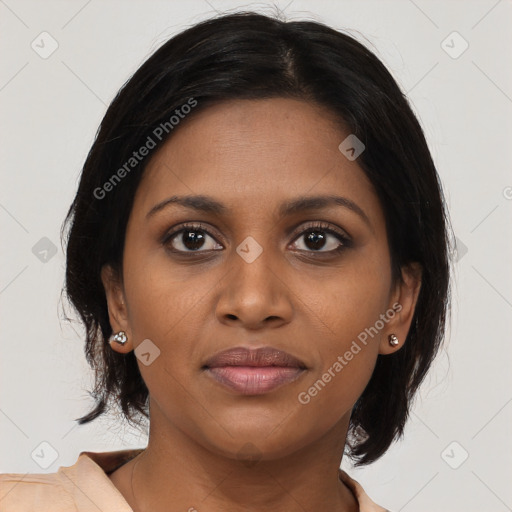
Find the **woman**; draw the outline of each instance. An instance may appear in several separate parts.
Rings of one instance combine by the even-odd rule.
[[[86,327],[86,355],[96,373],[95,409],[77,421],[84,425],[107,411],[109,404],[119,405],[130,424],[149,418],[149,443],[145,449],[98,453],[81,452],[76,464],[47,475],[3,474],[0,478],[2,511],[30,510],[36,499],[38,510],[195,511],[301,511],[305,510],[382,511],[356,482],[339,469],[344,452],[359,466],[376,461],[403,432],[412,399],[442,343],[449,304],[449,222],[440,182],[420,126],[394,79],[374,54],[352,38],[316,22],[286,22],[253,13],[239,13],[206,20],[171,38],[140,67],[110,105],[85,163],[77,193],[68,214],[66,292]]]

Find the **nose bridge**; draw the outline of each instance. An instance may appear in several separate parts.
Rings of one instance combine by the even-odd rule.
[[[275,246],[277,242],[275,235],[275,221],[269,208],[261,209],[261,203],[256,204],[255,198],[251,197],[247,201],[243,207],[243,213],[237,221],[235,234],[239,239],[234,247],[235,251],[232,255],[232,262],[235,266],[237,272],[245,278],[258,280],[259,277],[265,273],[272,264],[276,264],[277,247]]]
[[[235,284],[238,289],[250,294],[252,288],[255,293],[271,293],[275,286],[275,271],[272,271],[272,265],[277,264],[274,257],[275,249],[271,247],[269,237],[264,238],[260,235],[249,235],[236,247],[232,263],[235,274]]]
[[[269,317],[287,319],[291,313],[291,305],[278,269],[279,265],[274,256],[279,252],[270,245],[270,237],[264,237],[260,235],[250,235],[243,239],[236,247],[231,256],[230,264],[232,271],[228,275],[228,281],[217,306],[217,313],[221,320],[236,318],[247,325],[257,325]]]

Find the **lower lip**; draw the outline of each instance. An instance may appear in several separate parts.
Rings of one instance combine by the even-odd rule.
[[[247,395],[258,395],[270,392],[284,385],[295,381],[304,371],[304,369],[293,367],[277,367],[273,366],[267,367],[233,366],[226,366],[222,367],[207,368],[207,373],[217,381],[232,390],[240,394]]]

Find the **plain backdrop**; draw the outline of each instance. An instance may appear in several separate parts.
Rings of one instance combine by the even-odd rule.
[[[74,463],[80,451],[103,451],[145,446],[147,439],[110,416],[79,428],[73,420],[91,409],[92,403],[86,392],[93,380],[84,356],[81,327],[63,322],[59,301],[64,274],[64,257],[59,237],[61,224],[74,195],[80,170],[110,100],[139,65],[170,36],[217,12],[249,10],[272,13],[278,5],[288,20],[313,19],[349,33],[370,47],[383,60],[407,95],[423,126],[444,187],[458,246],[452,320],[446,345],[421,390],[402,442],[395,444],[379,462],[360,470],[343,465],[376,502],[394,511],[512,511],[511,431],[512,407],[511,364],[512,262],[512,183],[511,166],[512,72],[508,53],[512,45],[512,2],[503,0],[461,1],[396,0],[392,1],[292,1],[242,4],[235,1],[44,1],[0,0],[0,38],[2,50],[0,80],[2,185],[0,191],[2,254],[0,269],[1,343],[0,374],[0,472],[43,473]],[[43,448],[56,455],[50,466],[43,469],[32,455]]]

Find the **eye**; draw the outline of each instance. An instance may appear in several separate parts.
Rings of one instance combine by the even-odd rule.
[[[351,245],[351,241],[346,235],[332,228],[329,224],[318,222],[307,226],[295,240],[302,241],[297,249],[301,251],[311,252],[330,253],[340,252]]]
[[[182,228],[167,234],[166,234],[162,242],[165,246],[170,246],[170,250],[174,252],[206,252],[224,248],[215,241],[215,240],[201,224],[191,224],[180,227]]]
[[[332,228],[330,224],[321,222],[312,222],[303,229],[292,245],[300,245],[295,249],[305,252],[326,254],[339,252],[351,246],[351,242],[350,238],[342,233]],[[214,251],[223,249],[223,246],[217,242],[206,227],[201,224],[194,223],[185,225],[165,235],[161,243],[170,248],[171,251],[177,253],[196,253]]]

